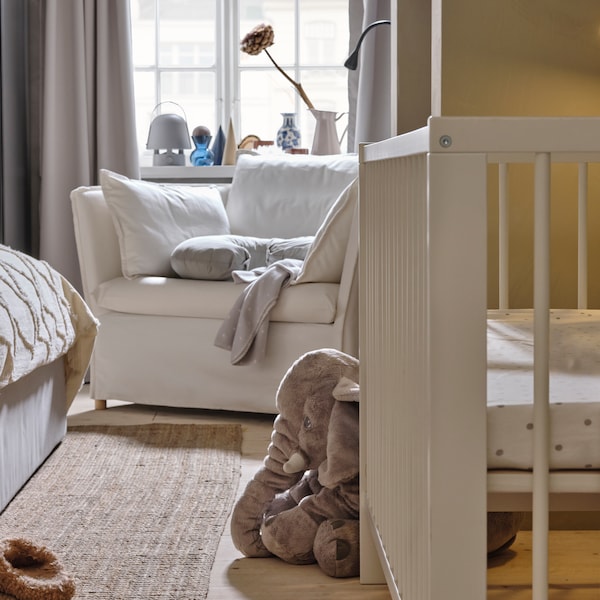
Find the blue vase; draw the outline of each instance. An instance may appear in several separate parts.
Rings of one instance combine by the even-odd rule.
[[[277,133],[276,144],[284,151],[292,148],[296,148],[300,147],[301,140],[300,131],[296,125],[295,121],[296,119],[296,113],[281,113],[283,118],[283,123]]]
[[[190,156],[190,162],[195,166],[211,166],[214,162],[214,154],[208,147],[213,136],[205,135],[201,135],[199,136],[192,136],[192,139],[195,145],[195,149]]]

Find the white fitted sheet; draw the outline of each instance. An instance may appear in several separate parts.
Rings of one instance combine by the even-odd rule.
[[[550,318],[550,337],[551,355],[550,398],[551,442],[550,469],[600,469],[600,310],[552,310]],[[533,460],[533,310],[498,311],[488,311],[488,469],[532,469]]]

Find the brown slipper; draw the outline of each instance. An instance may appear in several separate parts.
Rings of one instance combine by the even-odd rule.
[[[75,595],[75,586],[73,578],[66,573],[56,557],[49,549],[22,538],[0,539],[0,591],[13,596],[19,600],[69,600]]]

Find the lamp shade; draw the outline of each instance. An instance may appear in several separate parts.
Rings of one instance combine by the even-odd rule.
[[[153,164],[157,166],[180,165],[185,165],[185,159],[183,150],[191,147],[189,132],[186,121],[181,116],[171,113],[157,115],[152,121],[150,125],[147,144],[148,149],[154,150]],[[162,154],[158,150],[166,150]]]
[[[390,25],[392,21],[388,20],[380,20],[374,22],[367,26],[361,34],[357,43],[352,53],[349,55],[344,64],[344,66],[350,70],[356,70],[358,65],[358,60],[360,48],[363,42],[365,35],[372,29],[380,25]]]

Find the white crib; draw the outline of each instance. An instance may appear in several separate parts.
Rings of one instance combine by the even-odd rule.
[[[480,600],[486,597],[486,511],[532,510],[533,548],[533,599],[548,598],[548,510],[600,510],[600,469],[549,472],[549,251],[551,168],[552,162],[579,163],[579,223],[579,308],[586,308],[586,241],[587,163],[600,161],[600,118],[486,118],[435,117],[425,128],[360,148],[360,204],[361,514],[361,581],[369,584],[386,580],[393,598],[408,600]],[[486,453],[487,331],[487,165],[498,162],[500,219],[499,308],[507,308],[506,164],[513,162],[534,163],[535,185],[534,351],[533,471],[488,471]]]

